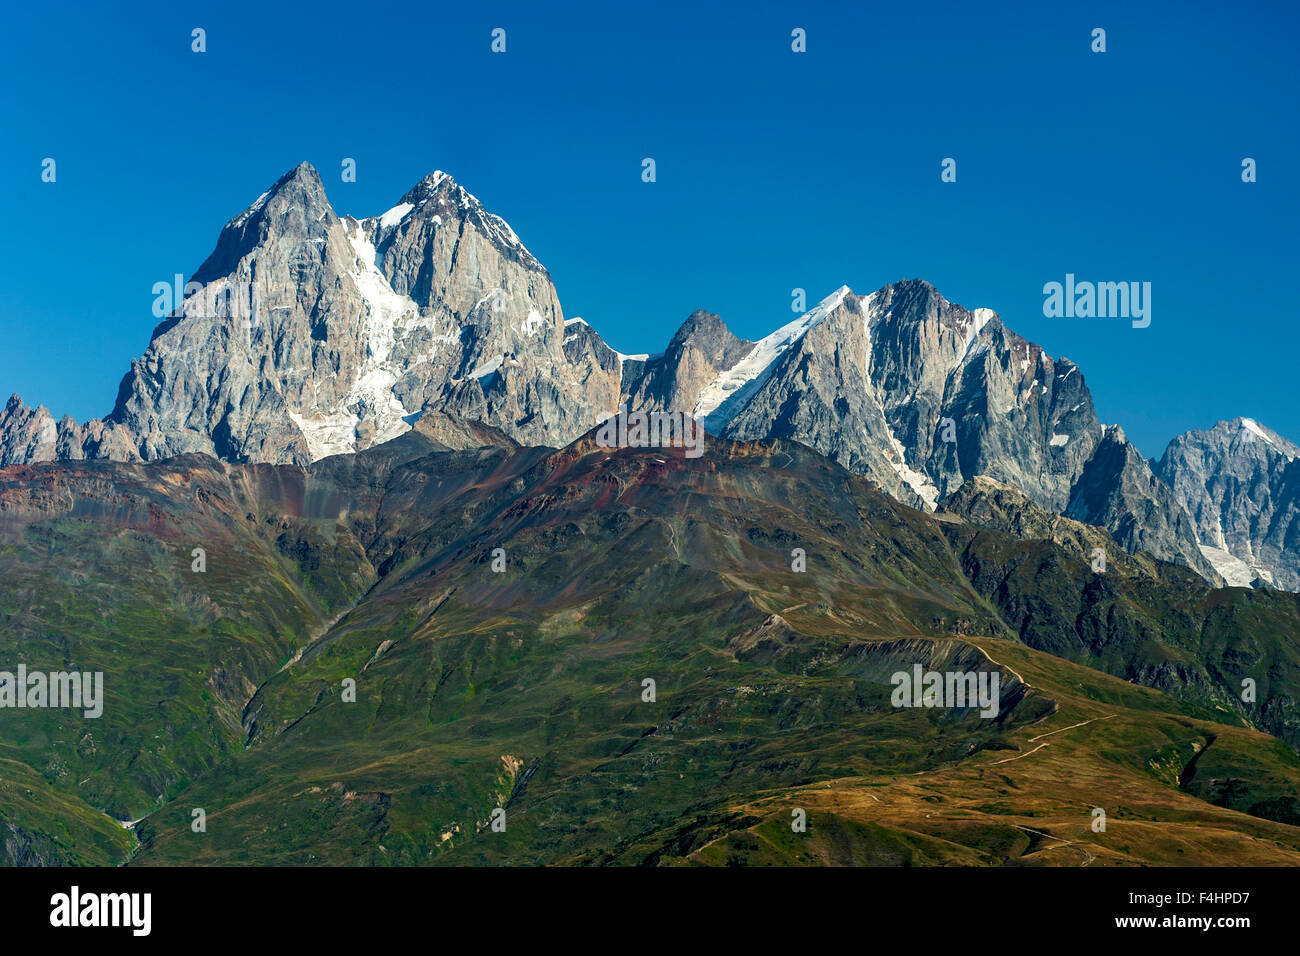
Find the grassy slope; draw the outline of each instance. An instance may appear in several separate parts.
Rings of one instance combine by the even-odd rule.
[[[141,863],[1083,862],[1295,862],[1299,829],[1236,812],[1252,808],[1285,819],[1300,777],[1297,757],[1271,737],[1210,721],[1237,718],[1193,693],[1184,703],[1013,642],[1021,623],[1007,608],[1031,606],[1039,622],[1079,596],[1073,571],[1046,589],[1043,568],[1070,566],[1069,550],[976,531],[903,508],[799,445],[718,443],[698,462],[660,451],[606,453],[581,444],[555,455],[501,448],[447,455],[413,441],[300,469],[226,468],[199,458],[125,470],[110,481],[90,463],[65,482],[82,509],[1,525],[0,650],[105,669],[118,693],[83,754],[74,745],[88,723],[54,711],[22,724],[0,711],[0,738],[49,791],[23,800],[0,785],[0,818],[42,830],[80,862],[108,862],[131,839],[92,811],[149,818],[139,825]],[[1014,703],[999,719],[889,707],[889,674],[912,664],[993,668],[979,649],[1011,668]],[[49,487],[11,468],[0,489],[7,502]],[[188,571],[192,542],[209,546],[208,575]],[[793,840],[789,809],[809,809],[811,830]],[[1108,809],[1107,834],[1088,831],[1092,805]],[[507,809],[506,833],[486,827],[495,806]],[[206,809],[207,833],[190,831],[192,808]],[[807,551],[808,572],[789,570],[794,547]],[[507,573],[491,572],[494,547],[506,549]],[[339,699],[344,678],[357,680],[357,702]],[[1248,638],[1222,629],[1224,655]],[[658,700],[641,701],[643,678],[657,681]],[[996,566],[1002,591],[982,584]]]
[[[1300,749],[1300,594],[1239,588],[1210,589],[1194,572],[1141,555],[1126,555],[1102,530],[1043,513],[1018,492],[990,483],[972,482],[945,504],[978,524],[947,524],[945,528],[973,584],[1024,643],[1204,705],[1224,720],[1260,727]],[[1105,573],[1094,573],[1089,557],[1097,546],[1109,553]],[[1256,682],[1255,700],[1244,700],[1243,683],[1247,678]],[[1013,528],[1031,540],[1000,533]]]
[[[0,733],[5,757],[25,764],[50,792],[48,821],[24,813],[12,787],[0,791],[0,819],[61,841],[87,810],[100,812],[101,822],[136,819],[243,747],[241,712],[248,695],[319,631],[343,602],[355,599],[373,577],[359,544],[329,527],[264,513],[232,489],[220,464],[195,457],[109,476],[102,464],[73,465],[61,473],[37,466],[33,482],[0,486],[9,514],[0,539],[0,664],[11,673],[20,661],[31,670],[104,673],[104,715],[96,720],[70,709],[0,709]],[[320,557],[310,571],[302,568],[303,541],[320,538]],[[97,839],[74,841],[87,860],[103,859]],[[192,572],[193,547],[206,548],[207,572]],[[12,515],[24,506],[34,512],[35,522],[18,522]],[[3,775],[10,784],[22,775]]]

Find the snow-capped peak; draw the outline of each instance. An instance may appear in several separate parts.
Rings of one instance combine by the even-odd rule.
[[[851,291],[846,284],[826,297],[813,309],[755,343],[754,348],[734,366],[722,372],[701,391],[692,415],[710,430],[716,431],[730,419],[725,411],[719,414],[732,397],[743,398],[753,394],[768,378],[776,361],[794,344],[844,302]],[[732,410],[737,407],[736,403],[731,403]]]
[[[1257,437],[1263,440],[1270,445],[1274,444],[1272,438],[1259,426],[1257,422],[1249,418],[1242,418],[1242,427]]]
[[[1247,441],[1263,441],[1271,451],[1283,456],[1289,461],[1293,461],[1300,456],[1300,448],[1283,437],[1273,433],[1253,419],[1244,417],[1240,419],[1242,437]]]
[[[512,250],[523,260],[540,268],[540,264],[505,220],[486,210],[478,198],[463,187],[449,174],[438,169],[427,176],[404,196],[401,204],[381,217],[381,225],[390,225],[382,220],[408,204],[417,210],[432,202],[439,208],[451,211],[459,218],[471,220],[481,233],[501,248]],[[408,209],[390,224],[394,225],[413,212]],[[440,222],[440,216],[434,215],[434,220]]]

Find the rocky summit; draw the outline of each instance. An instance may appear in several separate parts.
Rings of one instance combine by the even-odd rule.
[[[527,444],[556,444],[572,438],[617,404],[620,358],[591,333],[566,342],[565,323],[550,276],[503,220],[493,215],[445,173],[433,172],[382,215],[359,220],[336,215],[315,169],[305,163],[293,169],[223,228],[214,251],[192,276],[201,287],[155,329],[147,350],[123,379],[115,407],[107,419],[80,425],[12,402],[1,421],[0,461],[7,463],[67,458],[153,459],[200,451],[232,462],[303,463],[380,444],[405,432],[422,412],[431,408],[500,427]],[[252,286],[256,305],[251,317],[191,305],[219,300],[208,291]]]
[[[287,173],[222,229],[214,251],[191,278],[190,293],[155,329],[144,355],[132,363],[109,416],[82,424],[12,398],[0,414],[0,465],[64,459],[151,460],[199,451],[232,463],[304,464],[392,441],[428,415],[442,431],[485,425],[524,445],[562,447],[620,408],[689,413],[716,435],[745,440],[780,437],[805,443],[911,506],[931,511],[975,475],[1010,483],[1041,509],[1106,529],[1122,547],[1191,568],[1211,583],[1300,588],[1294,516],[1296,446],[1245,418],[1177,438],[1159,463],[1144,460],[1119,427],[1099,422],[1081,368],[1017,335],[990,308],[964,309],[918,278],[894,283],[862,296],[845,287],[756,343],[736,337],[717,314],[696,310],[657,356],[616,352],[583,318],[565,318],[551,277],[508,224],[442,171],[427,175],[385,213],[362,219],[336,215],[315,169],[305,162]],[[231,308],[236,289],[252,290],[250,310]]]
[[[860,297],[844,286],[805,315],[755,344],[736,340],[714,316],[692,315],[663,356],[647,361],[641,380],[650,384],[633,394],[648,404],[687,407],[715,433],[738,439],[781,437],[805,442],[852,471],[868,476],[897,499],[928,511],[972,476],[984,475],[1016,485],[1041,507],[1107,528],[1130,551],[1142,550],[1194,569],[1213,582],[1219,577],[1199,550],[1191,520],[1120,429],[1100,424],[1080,369],[1066,358],[1053,360],[1041,348],[1010,331],[991,309],[968,310],[945,299],[927,282],[908,279]]]

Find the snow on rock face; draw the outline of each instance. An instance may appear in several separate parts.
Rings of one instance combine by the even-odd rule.
[[[618,365],[618,374],[621,380],[625,363],[628,361],[644,362],[648,361],[652,356],[648,353],[628,354],[622,353],[610,347],[617,359]]]
[[[264,192],[242,213],[230,222],[228,226],[235,227],[241,226],[263,207],[270,194],[269,190]]]
[[[1241,418],[1243,433],[1248,440],[1262,440],[1271,450],[1280,454],[1290,461],[1296,460],[1297,456],[1295,446],[1258,424],[1255,420],[1248,418]]]
[[[993,319],[997,317],[993,310],[985,308],[977,308],[972,311],[973,320],[969,327],[958,364],[964,361],[970,354],[971,348],[977,340],[984,327]]]
[[[489,236],[499,243],[518,250],[527,259],[535,261],[535,259],[506,221],[492,213],[483,212],[483,217]],[[469,197],[477,202],[472,195]]]
[[[525,444],[564,445],[595,425],[596,415],[618,404],[621,374],[603,340],[581,322],[566,323],[550,276],[503,220],[483,209],[479,201],[444,173],[434,172],[406,193],[398,204],[414,206],[395,226],[367,229],[367,234],[380,253],[379,267],[394,292],[412,297],[436,332],[399,335],[395,354],[404,360],[397,391],[408,408],[434,406],[449,415],[496,426]],[[503,352],[507,357],[496,374],[468,375]],[[438,351],[425,359],[431,341]]]
[[[386,228],[394,226],[401,222],[405,217],[414,207],[413,203],[403,202],[387,211],[380,216],[378,221],[381,228]]]
[[[939,496],[939,490],[929,475],[913,468],[907,462],[907,450],[895,434],[886,417],[882,413],[881,420],[892,456],[888,456],[890,465],[899,478],[924,502],[925,510],[935,511]],[[878,321],[892,314],[895,304],[886,305],[876,292],[862,299],[861,307],[864,314],[863,332],[866,354],[871,355],[872,330],[873,320]],[[977,310],[987,314],[982,317],[975,313],[965,341],[958,364],[964,361],[983,327],[994,314],[989,310]]]
[[[528,314],[520,328],[521,334],[528,335],[533,335],[546,326],[546,321],[543,316],[534,309],[530,309]]]
[[[927,505],[926,511],[935,511],[939,491],[927,474],[915,470],[906,464],[906,450],[890,429],[887,434],[892,449],[897,459],[893,464],[894,469],[899,476]]]
[[[1230,587],[1252,587],[1254,580],[1262,575],[1244,561],[1225,550],[1202,544],[1200,548],[1202,553]]]
[[[347,237],[358,258],[358,268],[351,274],[369,309],[366,331],[366,344],[369,356],[375,365],[383,365],[388,359],[394,343],[395,329],[403,319],[418,315],[419,310],[414,301],[393,291],[388,281],[375,265],[376,251],[360,223],[350,220],[345,223],[348,232]]]
[[[1295,463],[1300,457],[1300,446],[1253,419],[1244,417],[1218,423],[1211,429],[1189,431],[1173,439],[1156,465],[1156,472],[1188,507],[1203,552],[1231,583],[1249,584],[1256,579],[1270,585],[1300,592],[1300,553],[1294,544],[1300,523],[1300,472]]]
[[[471,220],[486,238],[502,249],[509,250],[530,266],[541,269],[541,265],[506,221],[499,216],[487,211],[477,197],[467,191],[448,174],[436,169],[411,191],[400,205],[386,213],[385,218],[405,206],[419,208],[432,201],[451,212],[458,218]],[[385,221],[383,225],[394,225],[410,213],[409,208],[390,223]],[[434,219],[441,222],[440,217],[435,215]]]
[[[692,416],[702,421],[708,430],[716,431],[726,424],[727,417],[713,414],[734,394],[743,395],[757,390],[763,384],[777,360],[810,329],[825,319],[828,314],[841,305],[850,291],[848,286],[842,286],[813,309],[755,343],[753,349],[733,367],[721,373],[701,391]]]
[[[1259,426],[1254,420],[1247,418],[1242,418],[1243,427],[1272,445],[1272,440]]]
[[[337,408],[331,412],[323,412],[317,409],[310,410],[307,414],[301,414],[290,409],[287,414],[306,439],[312,462],[332,455],[352,453],[356,450],[357,427],[360,422],[359,417],[343,408]]]
[[[356,256],[355,268],[347,274],[355,285],[366,307],[366,317],[363,332],[364,359],[344,398],[329,408],[311,407],[289,411],[290,416],[306,438],[312,461],[335,454],[348,453],[395,438],[411,428],[402,418],[411,415],[392,391],[402,371],[390,362],[399,329],[419,321],[419,310],[413,300],[395,293],[376,265],[376,252],[363,223],[348,216],[343,222],[347,238]],[[358,431],[363,422],[372,426],[364,437]]]
[[[498,353],[487,361],[483,363],[470,372],[468,377],[478,379],[484,378],[498,371],[501,367],[505,358],[504,353]]]

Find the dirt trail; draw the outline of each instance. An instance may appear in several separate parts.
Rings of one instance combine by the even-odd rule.
[[[1042,837],[1053,840],[1061,841],[1054,846],[1044,847],[1036,852],[1043,852],[1064,847],[1073,847],[1084,854],[1084,859],[1080,866],[1087,866],[1097,858],[1087,848],[1075,842],[1040,831],[1020,825],[1012,825],[1017,828]]]
[[[1030,738],[1027,742],[1031,743],[1049,736],[1089,724],[1095,721],[1110,719],[1118,715],[1111,714],[1104,717],[1093,718]],[[993,765],[997,765],[1018,760],[1031,755],[1050,745],[1049,743],[1042,743],[1033,750],[994,762]]]
[[[1098,720],[1104,720],[1114,718],[1117,714],[1111,714],[1104,717],[1093,718],[1062,728],[1030,738],[1028,742],[1034,742],[1045,737],[1049,736],[1082,726]]]
[[[1018,760],[1033,754],[1046,747],[1050,746],[1050,744],[1045,743],[1040,745],[1033,750],[1011,757],[1006,758],[1002,760],[996,761],[992,764],[994,766]]]

